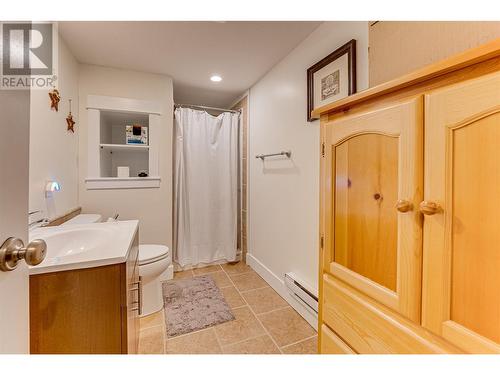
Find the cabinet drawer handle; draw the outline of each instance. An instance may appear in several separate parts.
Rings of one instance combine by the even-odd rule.
[[[130,283],[130,285],[135,285],[139,286],[140,281],[138,281]]]
[[[142,315],[142,298],[143,300],[142,291],[142,278],[143,277],[139,276],[138,287],[138,314],[141,315]]]
[[[405,213],[412,210],[413,208],[413,207],[412,203],[407,200],[401,199],[397,201],[396,208],[399,212],[404,213]]]
[[[419,206],[419,209],[422,214],[430,216],[440,212],[442,210],[438,203],[430,201],[422,201]]]
[[[129,291],[138,291],[138,300],[131,303],[133,304],[137,304],[137,307],[132,308],[131,311],[138,311],[138,315],[142,315],[142,278],[143,277],[139,276],[139,281],[132,283],[137,285],[137,287],[131,288],[130,287]]]

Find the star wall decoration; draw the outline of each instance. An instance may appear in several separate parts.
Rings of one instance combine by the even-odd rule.
[[[58,90],[56,89],[55,89],[50,92],[49,93],[49,97],[51,101],[51,109],[55,109],[56,113],[58,110],[58,106],[59,102],[61,99],[61,97]]]
[[[67,131],[70,131],[74,133],[74,128],[75,122],[73,119],[72,113],[71,110],[71,99],[69,99],[69,104],[70,110],[68,116],[66,117],[67,127]]]
[[[74,133],[74,129],[75,121],[74,122],[73,117],[71,113],[72,112],[70,112],[66,119],[67,125],[67,130],[70,131]]]

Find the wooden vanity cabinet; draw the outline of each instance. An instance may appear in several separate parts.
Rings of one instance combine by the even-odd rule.
[[[500,232],[498,228],[500,224],[500,39],[488,44],[390,82],[367,90],[314,111],[313,115],[321,115],[320,268],[319,351],[325,353],[500,353]]]
[[[35,354],[136,354],[138,348],[140,293],[141,287],[138,272],[138,237],[136,234],[127,260],[123,263],[91,268],[65,271],[34,275],[30,275],[30,353]]]

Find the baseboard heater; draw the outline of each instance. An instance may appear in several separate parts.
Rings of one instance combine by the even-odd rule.
[[[298,279],[294,273],[285,273],[285,284],[290,294],[302,302],[309,307],[316,313],[318,313],[318,297],[299,279]]]

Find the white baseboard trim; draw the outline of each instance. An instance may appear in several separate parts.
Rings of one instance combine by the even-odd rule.
[[[290,294],[284,283],[284,280],[276,275],[260,261],[251,254],[247,252],[246,259],[246,263],[260,275],[271,287],[295,309],[317,332],[318,319],[316,314],[302,302]]]

